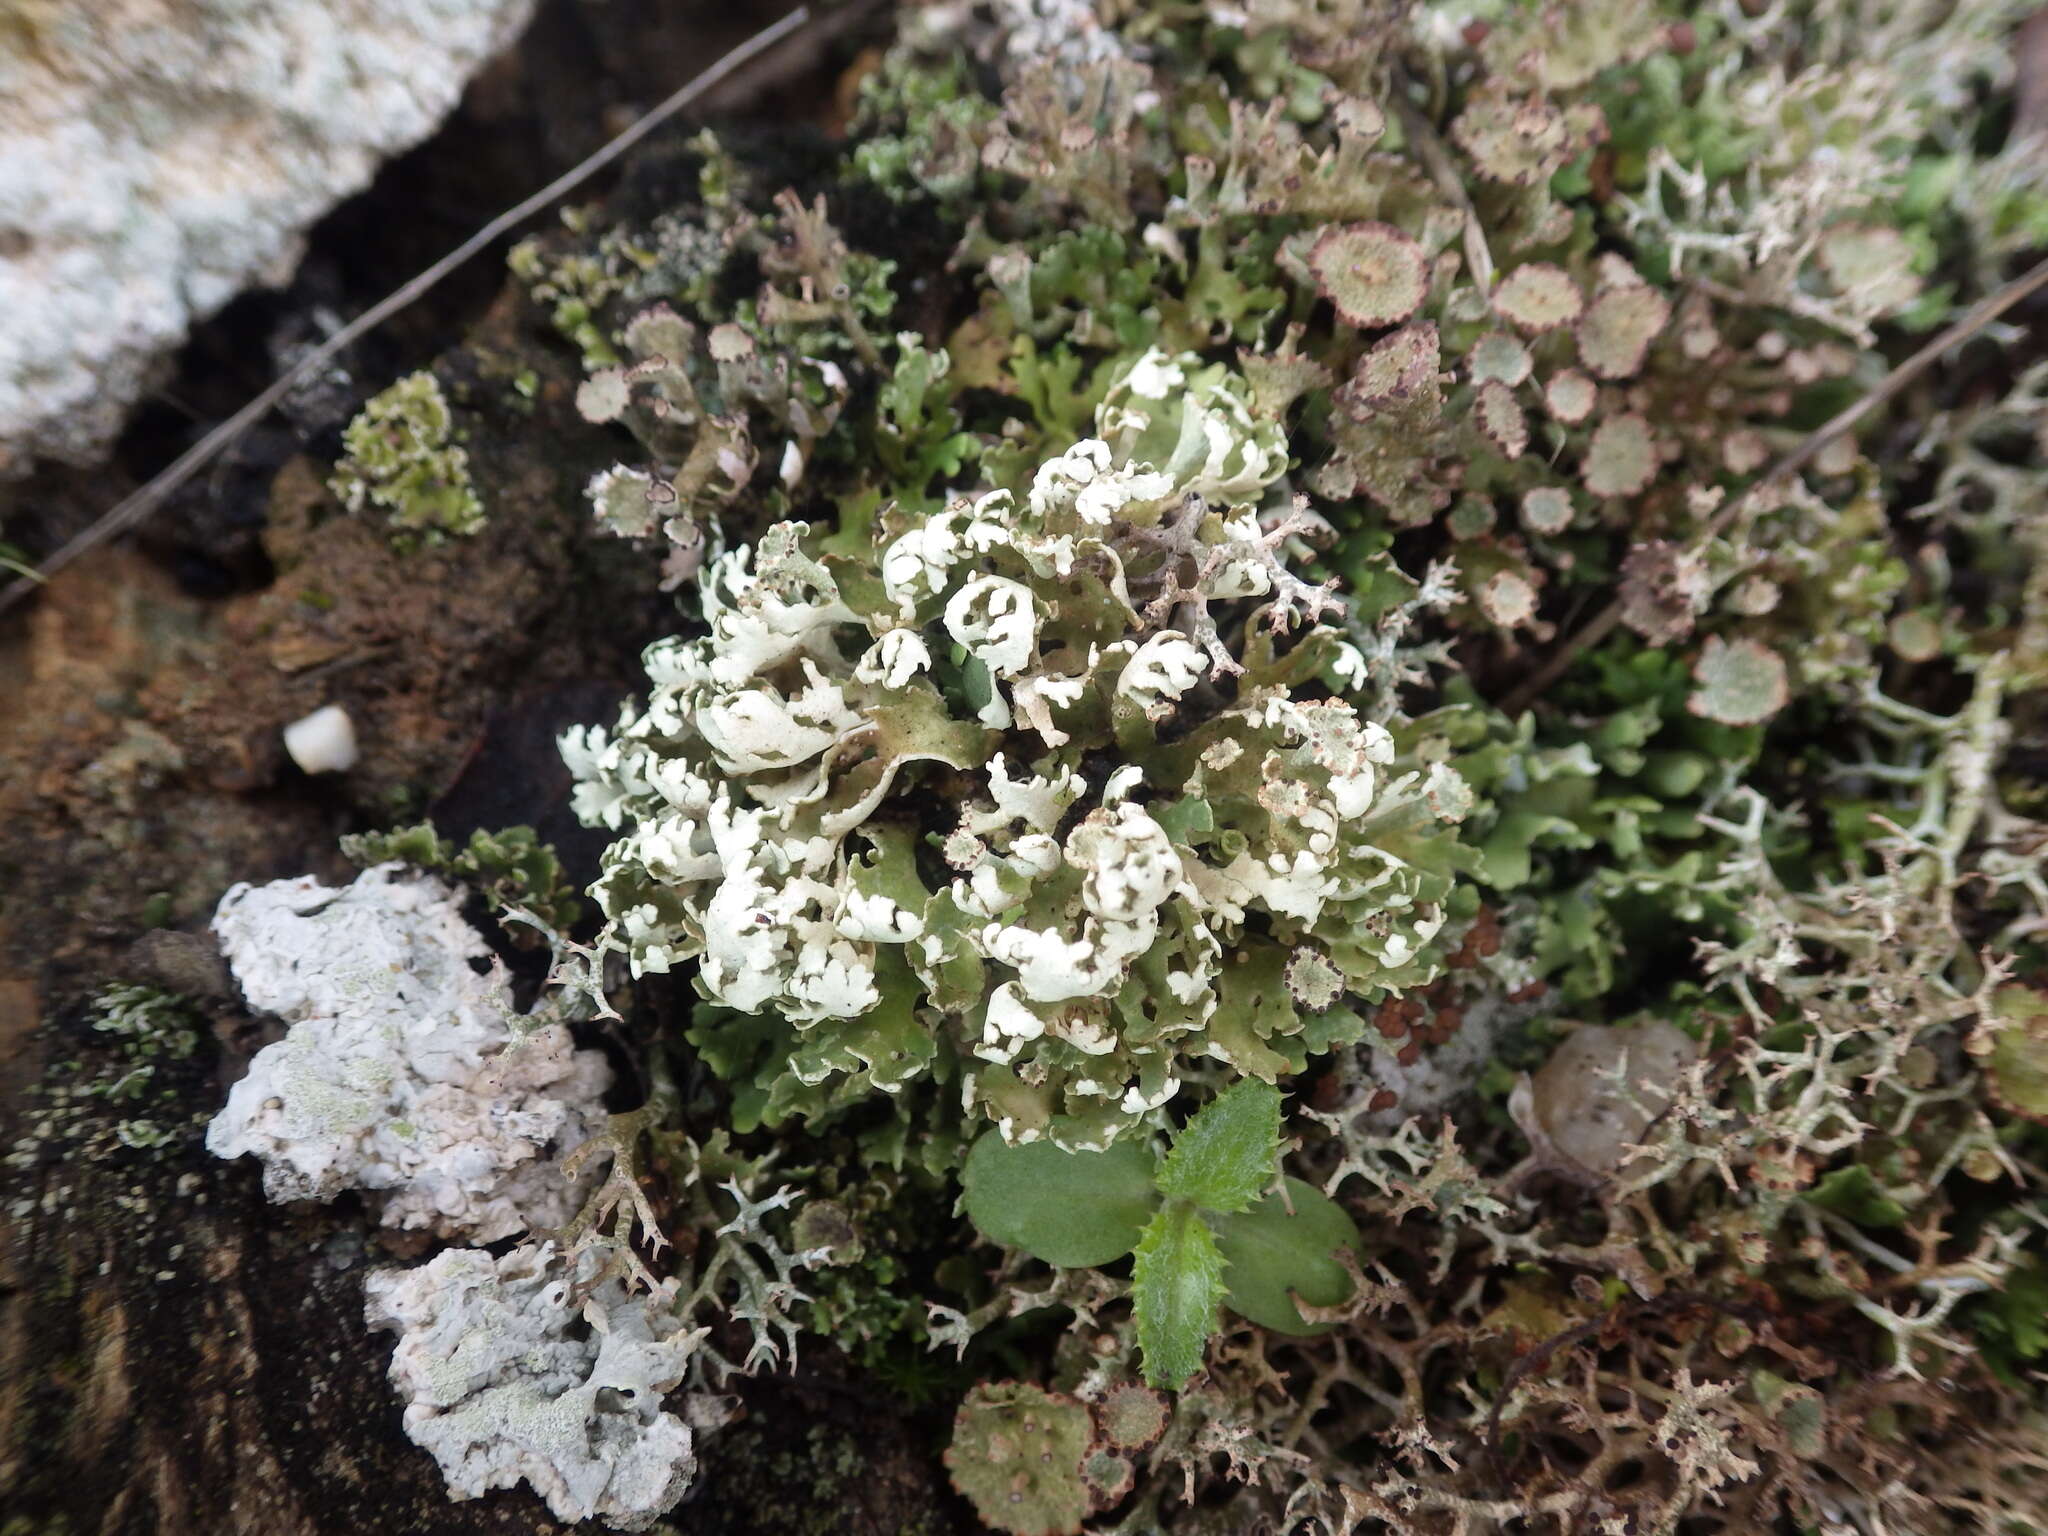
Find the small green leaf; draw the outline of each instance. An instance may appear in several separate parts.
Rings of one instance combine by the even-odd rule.
[[[1219,1249],[1229,1267],[1228,1306],[1246,1319],[1279,1332],[1302,1335],[1324,1331],[1327,1325],[1309,1324],[1288,1294],[1292,1290],[1313,1306],[1336,1306],[1348,1299],[1353,1288],[1349,1272],[1333,1255],[1338,1248],[1356,1249],[1360,1239],[1356,1226],[1342,1208],[1307,1183],[1291,1178],[1286,1180],[1287,1202],[1276,1191],[1242,1214],[1216,1216],[1214,1222]]]
[[[1132,1251],[1159,1201],[1152,1184],[1157,1158],[1139,1137],[1126,1137],[1102,1152],[1070,1152],[1044,1140],[1013,1146],[992,1130],[977,1140],[966,1161],[963,1178],[967,1214],[984,1237],[1061,1267],[1078,1268],[1104,1265]]]
[[[2006,1384],[2017,1387],[2026,1365],[2048,1353],[2048,1266],[2036,1258],[2021,1265],[2006,1277],[2001,1288],[1967,1303],[1961,1313],[1968,1330],[1983,1344],[1985,1361]]]
[[[1902,1225],[1906,1215],[1904,1207],[1885,1193],[1870,1169],[1864,1164],[1853,1164],[1826,1174],[1803,1197],[1811,1203],[1862,1226],[1886,1228]]]
[[[1133,1272],[1132,1301],[1146,1378],[1155,1387],[1177,1390],[1201,1368],[1208,1339],[1215,1328],[1217,1307],[1224,1294],[1224,1260],[1204,1216],[1185,1201],[1171,1201],[1152,1218],[1139,1243]]]
[[[962,691],[968,709],[977,714],[987,706],[995,696],[993,676],[985,663],[971,656],[964,659],[961,664]]]
[[[1276,1086],[1254,1079],[1243,1079],[1225,1091],[1192,1118],[1175,1141],[1159,1175],[1159,1189],[1165,1196],[1189,1199],[1205,1209],[1222,1212],[1242,1212],[1273,1182],[1280,1121],[1281,1097]]]

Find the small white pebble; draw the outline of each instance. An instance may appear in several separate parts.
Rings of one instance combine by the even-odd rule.
[[[283,735],[285,749],[294,762],[307,774],[316,774],[346,771],[356,763],[359,753],[353,722],[347,712],[339,705],[328,705],[286,726]]]

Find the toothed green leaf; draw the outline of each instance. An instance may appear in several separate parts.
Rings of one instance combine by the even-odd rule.
[[[1146,1379],[1154,1387],[1177,1390],[1200,1369],[1223,1295],[1225,1262],[1210,1229],[1200,1213],[1184,1202],[1173,1201],[1159,1211],[1145,1230],[1137,1249],[1133,1275],[1132,1299]]]
[[[1191,1119],[1175,1142],[1159,1176],[1159,1188],[1166,1196],[1185,1198],[1206,1209],[1223,1212],[1243,1211],[1273,1182],[1280,1121],[1281,1098],[1277,1087],[1247,1078],[1229,1088]]]

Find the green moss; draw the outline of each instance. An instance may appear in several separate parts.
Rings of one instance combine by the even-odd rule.
[[[441,838],[430,822],[393,830],[345,836],[341,842],[342,853],[363,867],[396,860],[428,872],[445,874],[478,890],[501,912],[513,908],[525,910],[559,934],[573,929],[582,908],[552,846],[539,840],[531,827],[518,826],[494,832],[479,828],[460,846]],[[521,927],[513,932],[532,938],[535,930]]]

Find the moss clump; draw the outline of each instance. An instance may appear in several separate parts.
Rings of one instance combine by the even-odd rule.
[[[118,1157],[122,1152],[153,1154],[194,1144],[208,1117],[180,1109],[207,1068],[199,1056],[205,1028],[194,1006],[185,998],[153,986],[125,984],[106,987],[93,1000],[86,1018],[89,1031],[76,1037],[74,1053],[59,1059],[38,1090],[41,1101],[7,1154],[7,1166],[21,1171],[52,1159]]]
[[[531,827],[517,826],[494,832],[477,828],[463,846],[441,837],[429,822],[387,831],[349,835],[341,840],[341,851],[362,868],[396,860],[428,872],[445,874],[481,892],[500,913],[512,908],[529,914],[550,930],[563,934],[573,928],[582,910],[573,885],[566,879],[554,847],[539,840]],[[536,942],[543,930],[515,923],[507,929],[518,939]]]

